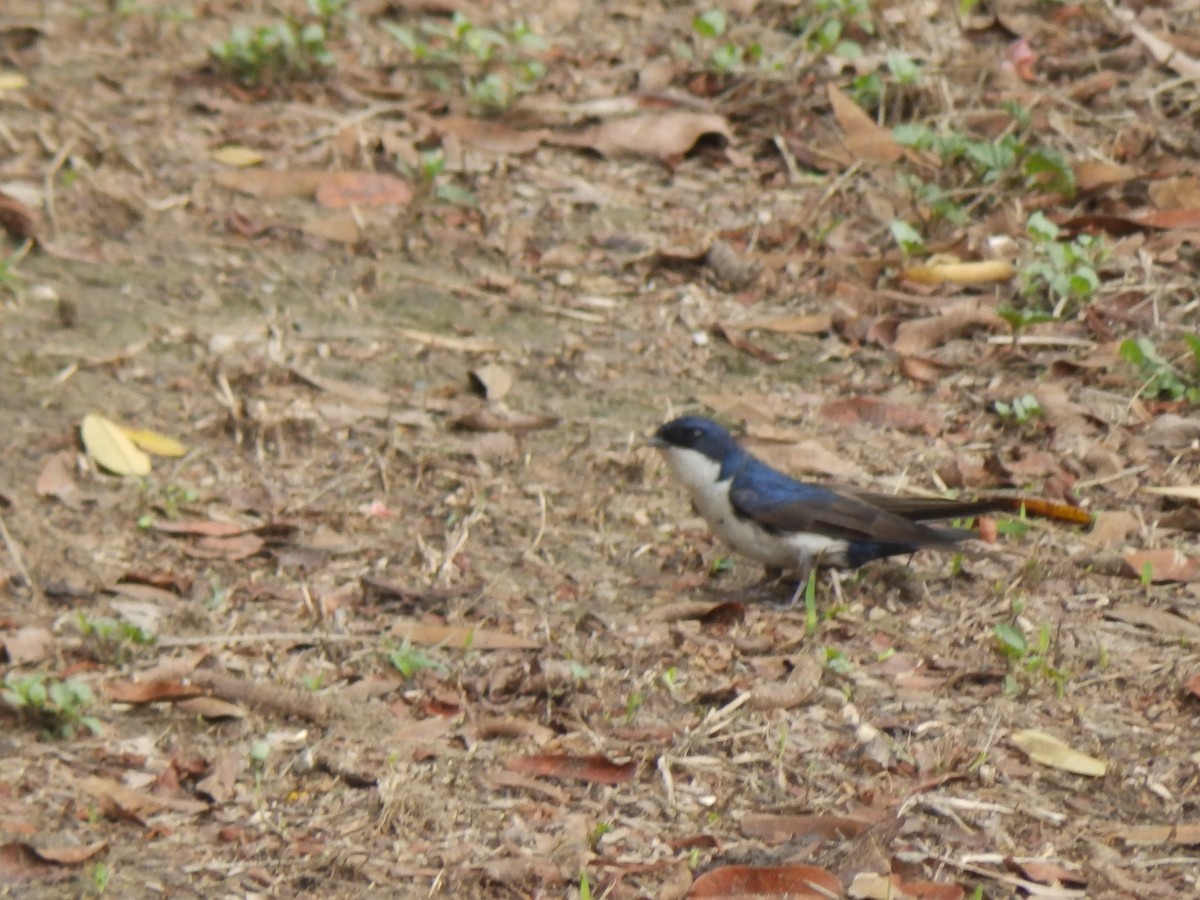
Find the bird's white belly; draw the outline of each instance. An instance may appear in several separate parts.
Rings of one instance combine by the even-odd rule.
[[[715,534],[738,552],[771,567],[787,570],[807,570],[819,555],[825,563],[843,564],[847,542],[811,533],[795,534],[773,534],[751,522],[736,515],[729,500],[729,481],[710,483],[709,488],[693,491],[694,503]]]

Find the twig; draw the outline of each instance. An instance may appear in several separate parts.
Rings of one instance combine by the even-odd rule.
[[[76,139],[72,137],[64,143],[52,160],[43,180],[43,204],[52,233],[57,237],[59,232],[56,214],[54,210],[54,179],[68,157],[74,146]]]
[[[3,516],[0,514],[0,533],[9,551],[10,556],[16,569],[29,587],[34,601],[40,605],[43,601],[43,594],[26,567],[18,544],[7,529]]]
[[[293,687],[257,682],[220,672],[197,671],[190,678],[191,682],[226,700],[242,703],[320,724],[328,723],[336,705]]]
[[[155,641],[157,647],[227,646],[236,644],[259,643],[290,643],[360,642],[367,643],[381,640],[378,634],[324,634],[309,632],[267,632],[262,634],[209,635],[189,637],[160,637]]]

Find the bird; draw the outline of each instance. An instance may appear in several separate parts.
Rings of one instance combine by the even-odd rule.
[[[789,605],[795,604],[814,569],[851,570],[881,558],[912,554],[922,548],[948,548],[974,535],[971,531],[925,524],[931,520],[967,517],[1010,506],[1009,498],[985,498],[974,500],[905,497],[799,481],[761,461],[740,446],[726,428],[706,417],[686,416],[669,421],[656,429],[649,444],[661,451],[671,472],[689,491],[693,504],[713,532],[736,552],[764,564],[770,570],[793,571],[800,579]]]

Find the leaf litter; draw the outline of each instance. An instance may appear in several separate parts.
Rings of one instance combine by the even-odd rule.
[[[65,874],[82,892],[111,872],[110,892],[136,896],[146,881],[188,891],[359,895],[371,885],[424,896],[582,895],[683,896],[688,891],[867,896],[1182,895],[1192,891],[1195,696],[1196,364],[1191,249],[1197,206],[1185,117],[1194,11],[1019,4],[999,16],[907,2],[837,19],[750,4],[720,37],[699,34],[690,7],[658,12],[652,36],[639,9],[392,4],[321,23],[335,65],[320,78],[249,87],[195,69],[196,52],[243,20],[236,10],[205,9],[186,22],[131,9],[73,18],[62,3],[18,3],[27,30],[0,29],[23,81],[7,93],[0,221],[11,239],[0,262],[9,430],[0,492],[6,692],[55,690],[55,708],[35,716],[5,700],[4,872],[54,891]],[[710,410],[787,471],[914,495],[1001,490],[1014,504],[984,525],[996,540],[963,555],[869,566],[806,611],[774,608],[775,591],[693,520],[642,439],[670,414]],[[434,82],[427,66],[380,28],[380,16],[430,27],[432,47],[486,28],[489,68]],[[538,24],[543,75],[486,115],[465,91],[517,71],[495,55],[517,19]],[[111,419],[82,436],[89,458],[122,480],[76,464],[75,424],[98,409],[150,430],[140,450]],[[101,734],[53,735],[72,713],[100,718]],[[98,65],[123,108],[77,84]],[[1035,208],[1060,230],[1040,245],[1026,227]],[[844,57],[819,39],[834,29],[864,52]],[[155,35],[154,53],[120,54],[133,33]],[[1154,353],[1121,353],[1126,340],[1150,340]]]

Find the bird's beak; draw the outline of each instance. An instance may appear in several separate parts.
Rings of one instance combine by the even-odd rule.
[[[659,449],[666,449],[669,445],[666,441],[657,434],[655,434],[649,438],[647,442],[649,446]]]

